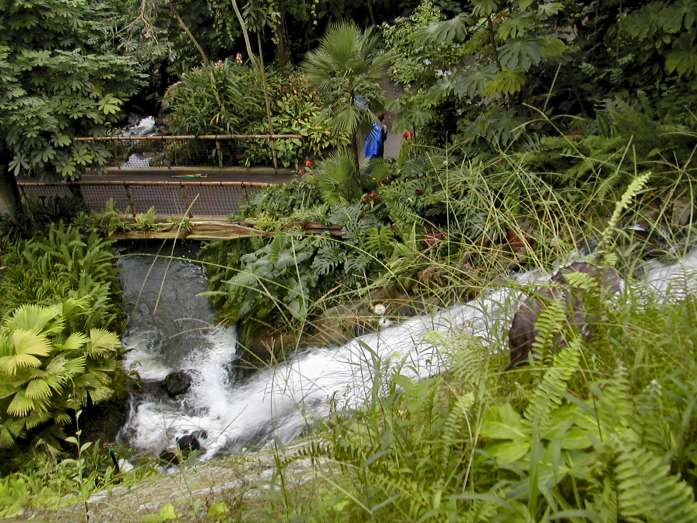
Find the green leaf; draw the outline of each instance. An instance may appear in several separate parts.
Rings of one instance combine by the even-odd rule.
[[[88,342],[89,338],[85,334],[76,332],[71,334],[62,344],[57,344],[57,347],[63,350],[69,351],[78,350],[80,349]]]
[[[498,8],[498,4],[496,0],[473,0],[472,3],[474,7],[473,11],[475,15],[483,17],[487,16],[495,12]]]
[[[110,115],[117,114],[120,110],[121,104],[121,100],[120,100],[112,95],[107,95],[99,101],[98,105],[99,109],[102,113],[106,115]]]
[[[103,357],[108,354],[116,351],[121,346],[120,341],[117,335],[104,329],[91,329],[87,351],[90,357]]]
[[[162,507],[159,513],[160,521],[172,521],[178,519],[178,516],[175,509],[174,505],[172,503],[168,503]]]
[[[35,405],[33,401],[25,396],[25,394],[20,390],[13,398],[7,408],[7,413],[12,416],[21,417],[27,415],[34,409]]]
[[[523,458],[530,451],[530,441],[523,439],[515,439],[517,440],[499,443],[491,445],[485,447],[484,451],[493,457],[501,464],[511,464]]]
[[[16,352],[19,355],[48,356],[52,349],[50,341],[43,335],[39,335],[34,332],[17,329],[12,332],[10,337]]]
[[[495,79],[487,84],[484,93],[488,96],[492,96],[498,94],[512,95],[517,93],[524,87],[526,79],[525,73],[513,71],[508,69],[504,69],[497,74]]]
[[[223,501],[218,501],[210,506],[207,512],[207,516],[212,519],[225,518],[230,512],[228,505]]]
[[[513,408],[509,403],[492,407],[482,425],[480,434],[484,437],[494,439],[512,439],[512,440],[529,438],[529,427],[527,423]]]
[[[665,65],[666,71],[670,74],[677,73],[678,77],[688,77],[697,75],[697,49],[691,48],[678,48],[670,51],[666,54]]]
[[[562,2],[541,2],[538,6],[538,16],[543,19],[551,17],[556,15],[563,11],[564,7]]]
[[[537,39],[515,39],[509,41],[499,49],[499,59],[503,67],[512,70],[520,69],[527,72],[531,67],[540,63],[544,57],[544,50],[541,41]]]
[[[52,393],[50,388],[48,384],[45,380],[39,379],[34,380],[30,381],[25,390],[25,394],[29,399],[34,400],[45,400],[51,397]]]

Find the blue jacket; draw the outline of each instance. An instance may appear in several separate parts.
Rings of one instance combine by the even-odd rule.
[[[364,145],[364,154],[366,158],[382,157],[384,152],[385,133],[382,126],[378,121],[372,124],[370,133],[366,137]]]

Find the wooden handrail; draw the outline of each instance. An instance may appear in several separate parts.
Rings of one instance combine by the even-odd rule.
[[[159,141],[204,140],[247,140],[262,139],[269,140],[292,139],[303,139],[304,135],[294,134],[222,134],[220,135],[162,135],[140,136],[132,136],[120,135],[112,136],[76,137],[75,140],[84,142],[97,141]]]
[[[18,181],[18,186],[23,187],[87,186],[122,186],[126,185],[139,186],[179,186],[184,185],[207,186],[231,186],[254,187],[266,187],[272,185],[271,183],[239,181],[202,181],[192,180],[170,181],[160,181],[110,180],[98,181],[77,181],[55,182],[48,182],[38,181],[34,182],[24,181]]]

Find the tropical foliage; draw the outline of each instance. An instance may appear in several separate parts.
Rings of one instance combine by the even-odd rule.
[[[276,141],[274,145],[279,162],[285,166],[298,164],[308,157],[317,157],[346,141],[345,134],[332,134],[327,116],[321,110],[322,102],[315,90],[309,87],[304,79],[296,73],[286,77],[280,72],[269,71],[264,85],[254,68],[236,63],[233,59],[194,69],[184,75],[181,81],[170,87],[165,98],[167,106],[167,129],[175,134],[269,134],[269,128],[264,100],[264,86],[270,90],[271,108],[271,127],[276,134],[293,134],[302,137]],[[269,141],[242,141],[235,149],[225,149],[225,161],[240,161],[247,164],[271,163]],[[186,151],[171,150],[170,154],[186,155]],[[210,150],[210,155],[216,154],[215,148]]]
[[[120,299],[120,285],[114,256],[110,243],[95,232],[84,237],[75,226],[51,225],[45,237],[37,237],[31,240],[22,241],[12,247],[3,258],[7,268],[0,284],[3,300],[0,312],[5,316],[24,304],[50,305],[70,299],[83,304],[64,319],[74,330],[88,332],[93,328],[118,329],[122,318]]]
[[[0,7],[4,15],[0,20],[0,129],[4,138],[0,150],[7,149],[11,158],[9,167],[15,174],[55,172],[66,178],[77,178],[84,167],[105,162],[105,152],[85,143],[73,142],[74,137],[91,129],[104,128],[116,120],[124,104],[136,91],[142,80],[134,62],[109,50],[110,6],[85,1],[49,0],[51,1],[1,2]]]
[[[375,119],[373,115],[384,103],[384,95],[378,83],[387,60],[385,55],[378,52],[378,37],[370,30],[363,31],[353,23],[344,22],[329,27],[318,48],[307,55],[303,64],[303,71],[309,83],[317,87],[327,101],[325,111],[328,113],[334,132],[347,134],[352,138],[355,166],[357,170],[359,160],[356,134],[359,130],[364,131]]]
[[[193,0],[101,2],[29,1],[10,5],[0,27],[0,123],[15,171],[52,172],[75,178],[83,166],[104,161],[103,151],[71,140],[76,133],[98,132],[117,122],[126,104],[163,99],[165,131],[180,134],[298,134],[303,140],[261,141],[203,151],[212,162],[304,164],[294,181],[255,192],[235,219],[255,228],[259,235],[234,242],[210,242],[200,254],[208,272],[211,301],[223,322],[235,325],[253,368],[281,359],[287,350],[318,345],[322,328],[339,316],[346,340],[411,315],[451,305],[511,283],[511,271],[548,269],[573,254],[614,266],[626,277],[625,293],[608,300],[593,279],[571,273],[563,291],[554,284],[512,290],[548,298],[534,326],[536,337],[526,365],[510,371],[504,317],[488,317],[490,336],[482,340],[458,331],[427,337],[448,371],[427,380],[415,381],[409,361],[383,361],[362,341],[371,382],[362,409],[343,410],[341,394],[331,399],[335,408],[295,457],[275,451],[277,488],[249,503],[241,495],[235,508],[252,519],[514,521],[697,521],[695,497],[695,299],[685,291],[679,299],[657,299],[636,280],[646,258],[673,259],[693,246],[697,59],[697,1],[425,0],[417,5],[386,0],[314,2]],[[118,279],[111,245],[94,231],[110,233],[128,226],[112,206],[99,217],[80,213],[77,203],[49,201],[5,221],[0,340],[0,445],[51,444],[82,407],[108,399],[116,388],[120,312]],[[360,135],[386,105],[393,131],[409,130],[398,158],[360,163]],[[303,484],[301,496],[289,496],[283,474],[285,460],[298,457],[317,467],[316,481]],[[22,511],[8,499],[27,499],[26,477],[0,479],[0,503],[10,515]],[[158,227],[154,210],[136,217],[131,227],[154,232]],[[142,100],[132,98],[139,84],[138,66],[152,74]],[[79,429],[64,441],[83,463]],[[178,509],[168,503],[156,518],[176,519]],[[581,306],[588,328],[581,329],[570,305]],[[60,216],[74,225],[52,224],[44,235],[36,230]],[[82,464],[67,468],[83,489]],[[173,157],[189,153],[174,143],[165,152]],[[388,79],[398,86],[388,101],[383,91]],[[129,57],[115,55],[109,42]]]
[[[27,437],[35,430],[42,429],[36,443],[48,445],[54,444],[54,436],[63,434],[58,427],[71,423],[71,413],[90,403],[95,404],[110,398],[114,392],[110,386],[118,364],[116,356],[120,347],[119,339],[115,334],[102,329],[92,328],[87,334],[73,329],[72,325],[81,323],[81,316],[89,312],[90,302],[86,300],[68,299],[62,303],[48,307],[29,305],[22,306],[8,315],[0,333],[0,375],[2,379],[0,392],[0,447],[6,448]]]
[[[547,323],[541,337],[552,341],[561,330],[568,344],[560,352],[524,371],[500,374],[501,358],[484,349],[480,341],[464,335],[434,336],[429,340],[440,347],[451,368],[450,374],[419,382],[407,378],[409,362],[383,378],[389,391],[385,399],[373,398],[368,409],[355,415],[338,415],[328,423],[326,438],[297,457],[327,456],[342,463],[341,474],[332,479],[334,496],[321,504],[327,514],[338,511],[340,520],[359,520],[366,517],[393,519],[448,519],[456,516],[467,521],[552,521],[566,518],[579,521],[692,521],[697,515],[697,504],[694,499],[694,383],[691,377],[696,360],[692,351],[690,321],[695,312],[695,299],[639,308],[629,303],[611,305],[597,316],[603,318],[590,344],[573,333],[563,318]],[[679,370],[664,363],[678,355],[683,366]],[[552,347],[541,345],[539,356]]]

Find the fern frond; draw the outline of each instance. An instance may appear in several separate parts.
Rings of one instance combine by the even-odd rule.
[[[621,426],[629,426],[633,417],[634,407],[626,368],[620,363],[617,368],[613,377],[598,392],[599,397],[597,403],[598,406],[597,413],[601,428],[604,434],[616,431]]]
[[[657,523],[692,523],[697,521],[697,506],[692,489],[677,475],[670,474],[670,467],[658,457],[645,449],[631,445],[620,443],[615,470],[618,482],[618,499],[620,516],[627,521]]]
[[[635,177],[629,185],[618,202],[616,202],[615,208],[611,217],[606,227],[601,234],[600,247],[606,247],[616,227],[623,212],[628,209],[634,199],[645,187],[652,173],[645,173],[645,174]]]
[[[458,397],[444,422],[442,434],[440,440],[442,447],[443,460],[446,461],[451,448],[465,441],[471,440],[472,434],[472,430],[470,420],[471,414],[471,410],[475,402],[475,396],[471,391]]]
[[[536,336],[532,348],[533,353],[537,355],[543,355],[553,348],[554,342],[558,335],[563,329],[567,322],[565,305],[564,301],[560,299],[556,299],[544,308],[539,315],[535,323]]]
[[[572,288],[581,290],[593,293],[597,293],[599,289],[599,283],[591,274],[579,272],[564,273],[564,277]]]
[[[545,374],[541,382],[536,388],[523,416],[533,425],[541,428],[545,426],[552,411],[561,405],[563,397],[566,391],[567,384],[578,368],[581,354],[581,343],[579,339],[575,339],[569,346],[558,353],[554,358],[552,365]]]

